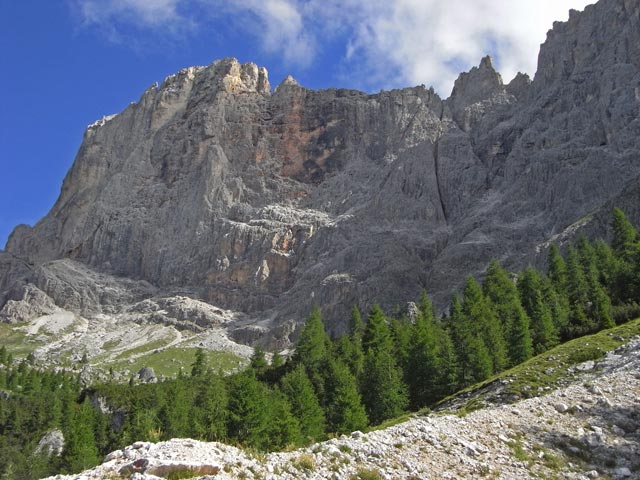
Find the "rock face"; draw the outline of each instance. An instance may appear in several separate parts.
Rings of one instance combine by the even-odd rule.
[[[74,164],[50,213],[33,227],[17,226],[0,256],[0,315],[8,321],[39,313],[16,304],[31,295],[42,312],[52,307],[37,291],[43,292],[58,306],[86,313],[116,311],[156,295],[181,295],[243,313],[243,322],[230,326],[240,340],[256,342],[267,328],[283,346],[315,302],[322,306],[332,334],[343,331],[353,303],[366,308],[375,300],[389,309],[414,298],[425,288],[441,307],[468,273],[481,273],[492,256],[515,268],[540,260],[549,241],[569,239],[578,226],[592,234],[604,235],[612,205],[625,209],[633,222],[640,221],[640,3],[636,0],[603,0],[579,13],[573,11],[567,23],[555,23],[540,51],[538,70],[533,81],[521,74],[505,86],[488,57],[456,81],[451,97],[446,100],[421,86],[371,95],[345,89],[308,90],[288,76],[271,94],[266,69],[227,58],[207,66],[188,68],[145,91],[140,100],[115,116],[107,117],[89,126]],[[84,279],[126,277],[133,290],[119,292],[85,284],[60,269],[91,270]]]

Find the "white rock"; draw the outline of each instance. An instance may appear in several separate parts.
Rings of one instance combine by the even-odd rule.
[[[614,470],[614,478],[624,478],[631,477],[632,473],[629,468],[625,467],[619,467]]]
[[[121,450],[116,450],[106,455],[105,460],[106,462],[113,460],[122,458],[124,455],[123,451]]]

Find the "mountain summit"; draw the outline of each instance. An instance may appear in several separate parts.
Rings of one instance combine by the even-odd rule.
[[[441,307],[468,273],[481,273],[492,257],[514,268],[539,261],[550,242],[568,240],[577,230],[605,235],[611,206],[621,206],[636,223],[640,218],[640,7],[638,0],[602,0],[552,27],[542,47],[534,80],[520,74],[506,86],[488,58],[457,79],[450,98],[445,100],[423,86],[370,94],[346,89],[308,90],[288,76],[272,93],[266,69],[230,58],[206,66],[187,68],[148,89],[124,111],[90,125],[55,206],[35,227],[17,226],[0,257],[0,318],[11,323],[67,310],[90,320],[152,310],[160,320],[206,327],[223,324],[241,343],[259,341],[285,346],[314,303],[321,305],[331,333],[344,332],[351,305],[378,302],[389,309],[413,299],[425,288]]]

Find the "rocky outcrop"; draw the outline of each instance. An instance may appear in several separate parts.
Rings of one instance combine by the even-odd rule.
[[[48,432],[39,440],[34,452],[36,455],[40,454],[48,457],[53,456],[59,457],[62,453],[64,449],[65,441],[64,436],[62,431],[56,429]]]
[[[416,298],[422,288],[431,293],[440,308],[448,303],[450,292],[470,273],[480,274],[493,256],[514,269],[544,257],[544,246],[578,222],[589,234],[604,235],[611,205],[628,210],[633,221],[639,221],[637,186],[640,174],[640,34],[638,1],[602,0],[581,13],[573,12],[568,22],[555,24],[540,52],[538,70],[533,81],[521,74],[505,86],[488,57],[456,81],[451,97],[445,101],[424,86],[370,94],[344,89],[308,90],[288,76],[272,94],[265,69],[228,59],[184,70],[151,88],[121,113],[89,125],[81,148],[51,212],[33,227],[17,226],[0,258],[0,305],[25,296],[13,286],[30,283],[53,299],[56,305],[86,314],[123,310],[102,288],[57,281],[60,267],[81,270],[80,278],[108,275],[127,279],[135,288],[125,308],[163,291],[244,313],[242,322],[226,325],[245,341],[263,341],[285,346],[314,303],[322,305],[331,333],[343,332],[353,303],[366,308],[375,300],[390,309]]]

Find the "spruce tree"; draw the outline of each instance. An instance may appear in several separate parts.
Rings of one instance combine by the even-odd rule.
[[[368,418],[358,389],[356,380],[347,366],[338,361],[333,361],[330,366],[330,374],[328,378],[328,404],[326,411],[329,431],[338,434],[344,434],[363,429],[368,425]]]
[[[125,443],[130,444],[139,441],[158,441],[162,439],[158,438],[154,438],[154,433],[160,430],[160,421],[154,409],[147,408],[145,409],[135,409],[126,416],[123,435]]]
[[[450,330],[440,321],[436,321],[436,339],[438,346],[438,355],[439,365],[436,396],[438,400],[443,398],[455,392],[459,382],[459,364],[452,338]]]
[[[190,391],[187,383],[184,378],[177,378],[166,387],[166,401],[161,409],[159,414],[163,427],[165,439],[191,436],[191,419],[190,412],[192,404],[191,397],[194,392]]]
[[[575,338],[595,331],[596,327],[594,320],[588,317],[590,303],[589,292],[589,286],[576,249],[571,246],[567,252],[567,294],[570,304],[571,311],[569,321],[569,332],[571,337]]]
[[[580,264],[585,275],[588,275],[592,271],[597,271],[597,265],[595,249],[585,235],[580,235],[577,245],[577,251]]]
[[[284,366],[284,360],[280,353],[278,351],[274,351],[276,352],[273,352],[271,361],[270,366],[273,369],[277,369],[283,366]]]
[[[291,406],[291,412],[298,419],[301,433],[303,440],[308,443],[319,440],[323,437],[325,429],[325,416],[316,396],[313,386],[307,375],[303,365],[299,364],[290,372],[283,377],[281,381],[281,389],[288,399]]]
[[[616,298],[616,287],[615,283],[616,273],[618,269],[618,261],[609,245],[601,239],[598,239],[594,245],[594,251],[596,267],[599,274],[599,280],[602,286],[608,291],[612,301]]]
[[[409,359],[412,329],[412,325],[405,316],[400,317],[402,318],[390,320],[390,326],[391,334],[394,346],[394,356],[399,366],[403,371],[406,370]]]
[[[417,409],[430,404],[440,397],[439,386],[440,364],[438,344],[436,336],[436,329],[431,303],[423,291],[420,303],[419,312],[411,331],[408,362],[405,377],[409,390],[412,409]]]
[[[365,327],[361,314],[357,306],[354,306],[351,313],[350,326],[350,335],[349,335],[353,349],[351,358],[347,363],[356,379],[359,379],[362,375],[364,367],[364,362],[363,339]]]
[[[312,383],[321,406],[326,405],[325,381],[330,360],[330,340],[326,333],[325,328],[320,311],[317,307],[314,307],[303,328],[300,335],[293,358],[293,365],[301,364],[305,366],[307,374]]]
[[[618,208],[614,208],[611,222],[612,230],[612,237],[611,246],[615,253],[619,255],[624,261],[628,261],[632,260],[633,255],[631,250],[633,245],[638,242],[638,232],[628,220],[623,211]]]
[[[386,316],[380,307],[377,304],[372,307],[368,317],[368,322],[364,331],[362,344],[365,355],[371,352],[378,352],[385,351],[392,352],[394,347],[390,329],[388,325]]]
[[[194,424],[192,429],[200,437],[210,441],[222,441],[227,438],[226,425],[229,399],[226,382],[219,375],[212,373],[207,373],[202,379],[198,385],[198,389],[194,404],[199,407],[193,411],[192,420]]]
[[[497,318],[490,302],[483,294],[479,285],[473,277],[469,276],[466,283],[464,290],[463,313],[477,335],[481,336],[490,356],[492,363],[491,373],[495,373],[503,370],[508,365],[508,354],[502,325]]]
[[[616,208],[613,213],[612,224],[613,236],[611,244],[612,249],[617,260],[617,269],[615,275],[615,291],[614,298],[620,303],[631,303],[640,299],[640,242],[637,230],[632,225],[621,210]]]
[[[254,351],[251,357],[250,362],[250,366],[255,372],[259,379],[263,376],[269,366],[268,362],[267,362],[264,349],[260,345],[254,346]]]
[[[94,420],[94,411],[87,401],[79,405],[71,405],[66,423],[67,427],[64,432],[65,442],[62,461],[65,472],[72,473],[81,471],[92,467],[98,464],[100,459],[93,430]]]
[[[490,265],[483,286],[484,294],[491,303],[502,326],[509,356],[509,366],[516,365],[530,358],[533,354],[533,349],[530,328],[530,320],[521,304],[519,295],[515,283],[509,276],[508,272],[494,259]]]
[[[559,251],[558,247],[554,244],[552,244],[549,251],[548,258],[548,276],[557,292],[561,294],[565,294],[567,287],[567,266]]]
[[[269,423],[271,419],[269,408],[269,397],[265,386],[258,381],[253,370],[249,369],[231,378],[229,389],[229,398],[227,420],[227,433],[231,439],[243,445],[264,449],[268,448],[269,442]]]
[[[191,375],[195,377],[195,376],[199,376],[204,374],[206,370],[206,358],[204,350],[202,348],[198,348],[195,353],[195,357],[194,361],[191,366]]]
[[[490,376],[493,368],[491,356],[477,325],[470,321],[463,311],[463,306],[458,296],[454,295],[450,311],[449,322],[450,329],[453,342],[456,349],[456,356],[458,360],[460,388],[483,380]]]
[[[408,393],[402,377],[402,372],[399,367],[394,356],[394,346],[385,315],[378,306],[374,305],[369,316],[369,321],[364,331],[363,346],[365,355],[364,370],[361,386],[363,399],[370,422],[378,423],[385,419],[397,416],[403,412],[408,405]]]
[[[292,413],[290,404],[286,396],[278,389],[269,392],[268,409],[269,407],[269,419],[266,431],[267,442],[260,447],[264,449],[283,449],[286,447],[296,446],[300,444],[302,439],[300,424],[298,420]]]
[[[518,288],[522,304],[530,319],[530,325],[534,352],[538,354],[543,352],[558,344],[559,340],[559,334],[553,319],[551,306],[544,300],[542,285],[542,276],[532,267],[527,267],[521,274],[518,283]]]

